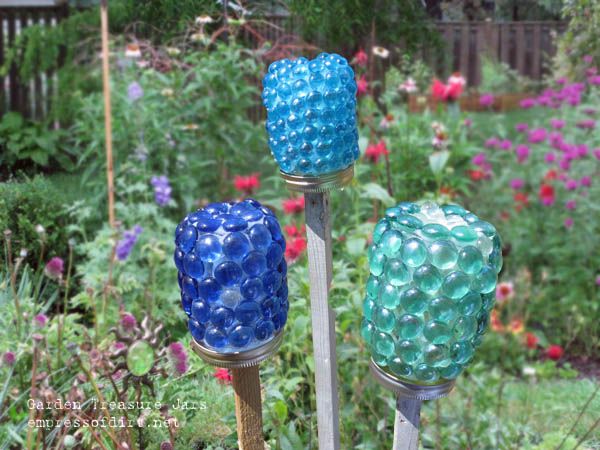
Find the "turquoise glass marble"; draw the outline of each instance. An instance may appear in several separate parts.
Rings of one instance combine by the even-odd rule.
[[[345,58],[335,54],[322,53],[312,60],[302,57],[292,60],[284,59],[273,62],[263,80],[263,103],[267,111],[266,129],[269,136],[269,145],[271,152],[284,173],[303,176],[317,176],[340,171],[350,166],[359,158],[358,137],[356,118],[356,89],[355,74]]]
[[[458,205],[438,205],[432,202],[419,203],[402,203],[386,211],[386,216],[376,224],[373,235],[373,243],[369,250],[370,276],[367,281],[361,328],[361,334],[371,352],[373,360],[380,368],[399,378],[413,383],[436,384],[456,378],[470,362],[487,328],[490,311],[494,303],[497,278],[502,266],[501,241],[494,226]]]

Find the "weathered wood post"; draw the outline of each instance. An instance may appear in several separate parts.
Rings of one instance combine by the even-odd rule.
[[[285,243],[278,221],[272,212],[255,200],[247,199],[237,203],[213,203],[189,215],[177,226],[174,259],[177,269],[183,309],[188,317],[188,327],[192,336],[191,347],[204,361],[214,366],[231,369],[235,400],[238,437],[240,450],[264,450],[260,380],[258,365],[273,354],[281,344],[288,311],[287,265],[284,257]]]
[[[303,57],[292,61],[285,59],[272,63],[263,81],[263,99],[267,112],[266,128],[269,134],[269,146],[280,167],[282,176],[290,190],[302,193],[305,199],[305,214],[308,244],[308,256],[313,346],[315,363],[318,439],[320,449],[335,450],[340,448],[335,324],[335,314],[329,304],[328,297],[332,275],[331,221],[329,191],[346,185],[353,179],[353,164],[359,155],[356,122],[356,85],[353,71],[342,56],[325,53],[310,61]]]
[[[475,349],[481,342],[489,321],[490,312],[494,304],[497,276],[502,266],[501,241],[494,227],[458,205],[444,205],[440,207],[431,201],[420,204],[404,202],[388,210],[375,227],[369,255],[370,276],[366,287],[361,334],[371,353],[370,369],[373,376],[382,386],[393,391],[397,397],[393,450],[417,450],[421,401],[442,398],[450,393],[458,376],[473,357]]]

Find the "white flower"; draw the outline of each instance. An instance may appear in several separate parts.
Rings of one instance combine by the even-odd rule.
[[[173,89],[169,88],[164,88],[161,92],[162,95],[166,97],[171,97],[175,94],[174,93]]]
[[[536,370],[534,367],[528,366],[524,366],[522,370],[523,375],[532,377],[536,375]]]
[[[28,253],[28,250],[24,248],[23,247],[20,251],[19,255],[22,259],[23,258],[27,257]]]
[[[182,130],[186,130],[188,131],[192,130],[196,130],[200,127],[198,125],[193,123],[189,123],[182,126]]]
[[[201,16],[196,17],[195,22],[196,25],[202,25],[212,23],[215,21],[210,16],[206,15],[203,15]]]
[[[138,44],[133,43],[131,44],[127,44],[125,52],[125,56],[131,58],[140,58],[142,55],[141,51]]]
[[[45,229],[41,224],[37,224],[39,225],[36,225],[35,230],[40,235],[45,233]]]
[[[409,78],[399,86],[399,90],[408,93],[413,93],[418,91],[417,85],[416,84],[414,80],[410,76]]]
[[[190,36],[191,40],[195,42],[199,42],[204,41],[205,37],[204,33],[200,32],[196,33],[195,33]]]
[[[175,47],[167,47],[166,50],[167,54],[171,56],[176,56],[180,54],[181,52],[181,50]]]
[[[458,84],[462,86],[466,86],[466,79],[459,74],[460,73],[455,73],[448,78],[447,83],[450,85]]]
[[[372,49],[372,51],[374,55],[385,59],[386,58],[388,58],[389,54],[389,50],[379,46],[374,46]]]

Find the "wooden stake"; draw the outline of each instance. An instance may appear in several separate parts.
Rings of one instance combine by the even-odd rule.
[[[394,430],[393,450],[418,450],[419,430],[420,420],[421,400],[398,396],[396,406],[396,410]]]
[[[114,178],[112,148],[112,129],[111,110],[110,89],[109,66],[108,18],[108,4],[107,0],[101,0],[101,25],[102,47],[102,60],[103,86],[105,113],[105,137],[106,159],[107,173],[108,195],[108,203],[109,223],[111,227],[115,228],[114,195]]]
[[[315,367],[318,437],[319,449],[326,450],[338,450],[340,446],[337,371],[335,323],[335,313],[328,305],[328,294],[332,277],[332,259],[329,193],[305,193],[305,212],[308,247],[308,257],[312,326],[312,332]]]
[[[235,402],[239,448],[241,450],[264,450],[264,443],[262,427],[262,415],[261,396],[259,370],[259,366],[253,366],[247,368],[231,369],[232,375],[232,382],[235,393]]]

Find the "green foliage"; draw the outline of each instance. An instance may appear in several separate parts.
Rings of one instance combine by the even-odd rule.
[[[65,229],[67,217],[60,195],[43,177],[39,176],[32,179],[27,179],[21,182],[14,182],[0,183],[0,230],[10,230],[13,250],[17,252],[21,248],[27,249],[31,255],[29,261],[35,267],[38,263],[36,256],[40,254],[42,244],[45,248],[44,257],[65,256],[68,248],[67,241],[67,234]],[[45,232],[42,236],[36,229],[36,225],[43,225]],[[2,252],[1,261],[6,263],[4,251]]]
[[[7,177],[10,173],[14,173],[18,170],[26,170],[30,172],[44,168],[55,168],[59,167],[65,170],[71,170],[74,165],[72,161],[72,153],[63,147],[62,143],[64,136],[64,131],[51,129],[46,122],[39,123],[27,120],[17,113],[9,112],[0,118],[0,159],[1,175]]]
[[[377,44],[387,46],[398,45],[401,39],[409,50],[414,50],[421,45],[435,46],[439,43],[439,39],[428,20],[426,12],[419,2],[399,2],[391,0],[333,0],[325,2],[314,0],[286,0],[291,14],[302,18],[302,26],[303,36],[309,41],[317,41],[324,49],[344,49],[343,53],[348,53],[360,46],[374,31],[377,39]]]
[[[506,63],[496,61],[490,57],[482,56],[481,61],[482,80],[478,88],[479,92],[486,93],[491,93],[498,94],[516,92],[529,92],[535,87],[533,82],[509,67]]]

